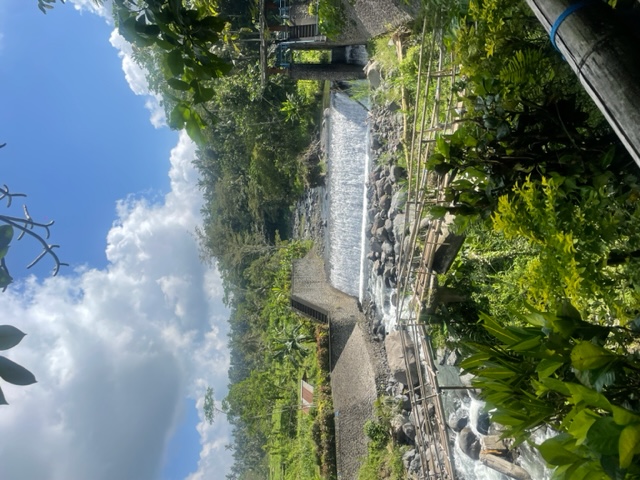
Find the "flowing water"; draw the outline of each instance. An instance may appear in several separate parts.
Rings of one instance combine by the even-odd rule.
[[[345,93],[333,92],[331,98],[331,106],[328,121],[327,159],[328,167],[327,187],[328,197],[328,254],[330,283],[339,290],[362,299],[364,286],[362,270],[362,258],[364,254],[363,231],[365,223],[363,212],[365,204],[365,173],[369,167],[367,112],[361,105],[353,101]]]
[[[326,184],[328,197],[326,217],[328,221],[327,254],[330,283],[336,288],[362,300],[366,292],[376,304],[388,331],[394,328],[397,312],[397,303],[396,292],[385,287],[381,277],[372,274],[370,262],[365,258],[366,252],[365,230],[367,220],[366,185],[369,169],[369,134],[366,109],[343,93],[333,92],[331,98],[331,105],[327,121],[327,155],[328,171]],[[459,449],[456,442],[454,461],[460,480],[509,480],[509,478],[471,459]],[[467,416],[472,429],[477,434],[477,419],[484,406],[484,402],[468,397],[454,397],[447,393],[444,403],[448,416],[456,411],[458,415]],[[517,462],[536,480],[549,480],[550,474],[533,449],[525,444]],[[534,434],[533,441],[539,444],[554,433],[549,431],[539,431]]]

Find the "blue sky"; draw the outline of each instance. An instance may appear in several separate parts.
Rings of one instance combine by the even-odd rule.
[[[128,57],[126,43],[114,33],[107,16],[86,0],[57,5],[46,17],[37,8],[37,0],[2,0],[0,6],[0,142],[8,145],[0,151],[1,183],[28,195],[27,200],[17,199],[10,213],[17,215],[25,202],[35,220],[55,220],[50,242],[60,244],[59,256],[71,265],[55,278],[48,277],[52,264],[47,258],[29,272],[24,268],[39,251],[36,244],[26,239],[12,246],[8,261],[16,282],[0,299],[0,311],[29,336],[6,355],[33,370],[40,383],[23,389],[0,383],[10,405],[0,410],[0,479],[9,480],[76,478],[136,480],[223,478],[230,461],[223,445],[230,442],[227,423],[221,419],[212,427],[202,422],[201,403],[206,385],[214,386],[219,400],[225,393],[228,358],[226,347],[226,309],[221,301],[222,289],[217,271],[200,263],[194,236],[202,200],[196,186],[197,176],[191,165],[195,147],[185,135],[166,129],[157,100],[147,94],[143,74]]]

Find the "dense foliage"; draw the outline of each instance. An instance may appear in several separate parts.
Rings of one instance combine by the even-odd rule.
[[[640,172],[580,87],[573,73],[549,44],[548,37],[526,6],[515,0],[473,0],[464,15],[453,16],[447,35],[448,46],[455,51],[464,77],[454,88],[466,110],[456,132],[439,137],[428,167],[455,176],[447,192],[448,205],[431,209],[432,216],[455,213],[458,230],[467,234],[467,241],[451,271],[439,283],[463,294],[468,301],[443,306],[432,320],[460,339],[457,345],[467,356],[461,366],[473,374],[493,419],[507,428],[504,434],[525,442],[531,430],[547,423],[560,433],[537,447],[554,470],[554,478],[638,478],[640,458],[640,406],[636,390],[640,379],[639,350],[640,281],[638,277]]]

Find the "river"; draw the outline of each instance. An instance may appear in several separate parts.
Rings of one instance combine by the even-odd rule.
[[[372,264],[367,258],[365,228],[367,223],[366,182],[370,168],[368,112],[361,104],[350,99],[344,92],[332,92],[331,105],[327,120],[327,181],[327,257],[330,283],[339,290],[362,300],[367,296],[373,300],[382,316],[388,332],[395,326],[396,314],[394,297],[396,293],[385,286],[380,277],[372,274]],[[454,463],[460,480],[510,480],[505,476],[488,468],[462,453],[455,442]],[[468,416],[471,429],[476,430],[477,417],[485,405],[480,401],[467,396],[463,399],[450,397],[443,399],[449,415],[457,410],[457,414]],[[531,447],[524,446],[517,462],[536,480],[547,480],[550,474]],[[543,432],[537,434],[533,441],[540,442],[549,435]]]

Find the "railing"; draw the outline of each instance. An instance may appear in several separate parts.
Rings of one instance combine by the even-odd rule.
[[[407,364],[410,398],[416,420],[416,446],[420,457],[423,479],[455,480],[456,476],[452,458],[446,420],[441,395],[444,388],[439,385],[429,333],[429,326],[419,321],[425,299],[433,298],[433,291],[436,285],[436,275],[433,270],[433,263],[436,247],[442,243],[441,220],[432,221],[427,229],[422,233],[418,231],[418,226],[429,205],[446,205],[443,192],[451,179],[448,175],[440,175],[426,169],[426,164],[438,134],[450,133],[455,129],[453,121],[453,88],[457,75],[456,65],[452,54],[446,51],[442,38],[442,29],[439,25],[440,11],[424,17],[416,93],[413,105],[413,121],[411,126],[406,125],[406,132],[408,156],[408,195],[405,231],[410,225],[410,247],[407,252],[402,251],[399,259],[398,290],[399,305],[397,323],[408,335],[401,335],[404,349],[410,348],[409,343],[414,343],[416,351],[416,360],[424,368],[418,368],[418,379],[413,379]],[[409,308],[409,318],[400,318],[406,302]],[[427,32],[428,21],[434,26]]]

